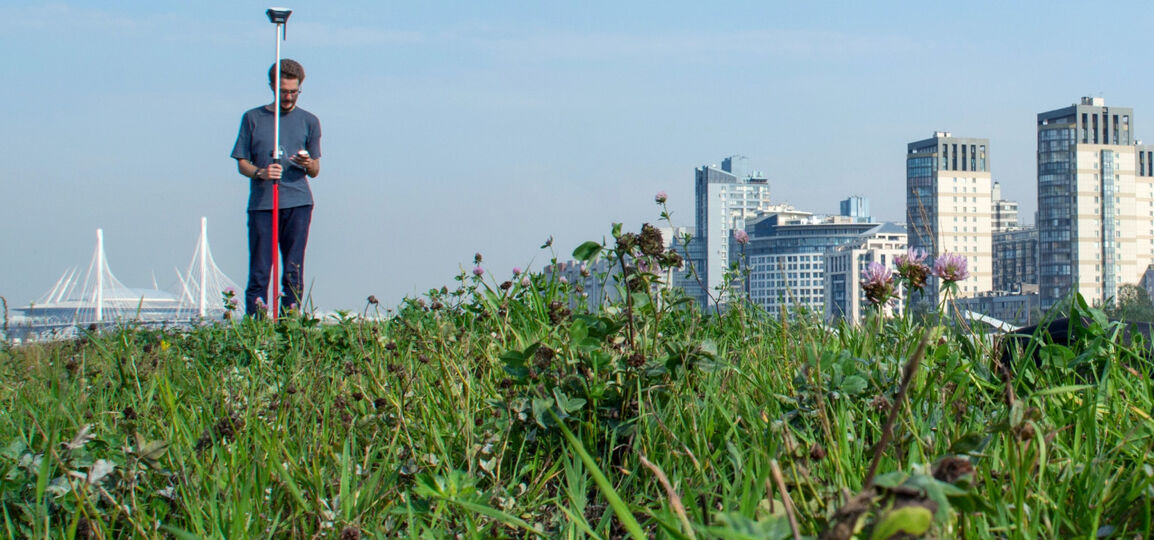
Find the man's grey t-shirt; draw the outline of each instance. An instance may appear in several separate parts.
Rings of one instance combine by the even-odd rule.
[[[280,208],[285,208],[312,205],[313,201],[305,170],[288,159],[302,149],[307,150],[313,159],[321,158],[321,131],[319,119],[314,115],[298,107],[280,117],[280,144],[282,151],[281,164],[283,168],[279,191]],[[273,163],[273,141],[274,119],[270,107],[262,106],[244,112],[237,139],[232,152],[232,158],[248,160],[259,168],[264,168]],[[252,179],[250,183],[250,194],[247,210],[272,210],[272,181]]]

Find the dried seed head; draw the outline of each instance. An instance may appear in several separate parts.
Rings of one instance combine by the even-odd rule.
[[[880,413],[883,413],[888,411],[892,405],[889,399],[882,395],[876,395],[871,402],[871,408]]]
[[[373,400],[373,404],[374,408],[379,409],[386,407],[389,404],[386,398],[381,397]]]
[[[474,258],[474,262],[475,264],[479,264],[482,262],[483,258],[482,259],[482,254],[478,252],[479,253],[475,253]]]
[[[559,301],[554,301],[550,303],[549,310],[549,315],[550,320],[554,325],[559,324],[565,320],[570,316],[571,312],[564,304]]]
[[[660,230],[647,223],[642,225],[641,233],[639,237],[639,244],[642,254],[649,256],[656,256],[661,255],[664,249],[664,241]]]
[[[935,479],[943,482],[952,483],[962,477],[973,473],[975,469],[969,459],[953,456],[942,458],[933,468],[932,474]]]
[[[616,246],[619,253],[628,253],[638,242],[638,236],[634,233],[625,233],[617,238]]]
[[[644,365],[646,361],[645,357],[641,352],[636,352],[628,357],[627,362],[630,367],[638,368]]]
[[[809,451],[809,456],[811,460],[816,461],[820,461],[825,458],[827,454],[824,448],[820,444],[814,443],[811,447]]]
[[[95,537],[95,532],[89,520],[81,516],[77,524],[75,537],[85,539]]]
[[[351,526],[347,526],[340,531],[339,540],[360,540],[361,536],[360,530]]]
[[[659,259],[659,264],[667,268],[680,268],[683,263],[683,258],[679,253],[672,249],[670,249],[663,254]]]
[[[125,419],[129,420],[133,420],[137,419],[138,415],[132,406],[127,406],[123,411],[123,415]]]
[[[364,396],[362,392],[356,391],[358,392],[353,392],[350,397],[351,397],[353,401],[360,401],[364,399]]]
[[[371,305],[379,305],[379,301],[375,295],[369,295],[367,299],[367,302]]]
[[[547,362],[552,360],[556,355],[556,351],[547,346],[542,345],[536,350],[535,355],[538,359],[543,360]]]

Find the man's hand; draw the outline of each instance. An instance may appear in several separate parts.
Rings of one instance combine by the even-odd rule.
[[[290,159],[292,163],[305,170],[308,175],[315,177],[319,169],[317,166],[317,160],[312,159],[307,152],[302,150],[301,152],[293,155]]]
[[[263,169],[258,171],[258,178],[265,180],[279,180],[282,175],[282,166],[274,163]]]

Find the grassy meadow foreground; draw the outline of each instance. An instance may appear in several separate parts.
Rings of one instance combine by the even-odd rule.
[[[660,267],[681,263],[645,236],[615,231],[616,245],[579,247],[578,259],[606,258],[623,269],[626,299],[591,311],[569,301],[582,295],[575,287],[537,272],[494,278],[479,266],[456,285],[404,303],[394,315],[370,304],[379,321],[348,315],[333,322],[290,316],[276,322],[240,320],[180,332],[123,328],[90,333],[79,340],[0,348],[0,452],[2,503],[0,534],[11,537],[358,538],[388,537],[709,538],[886,538],[908,536],[990,538],[1151,537],[1154,494],[1152,362],[1098,311],[1075,303],[1074,315],[1088,318],[1079,341],[1068,347],[1037,340],[1018,356],[1035,355],[1001,370],[992,341],[943,318],[924,323],[875,315],[855,326],[826,327],[803,316],[776,320],[740,303],[723,313],[702,313],[672,292],[655,287]]]

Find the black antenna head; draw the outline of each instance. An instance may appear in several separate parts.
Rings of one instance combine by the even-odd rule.
[[[266,11],[269,21],[275,24],[285,24],[292,12],[291,9],[279,7],[272,7]]]

